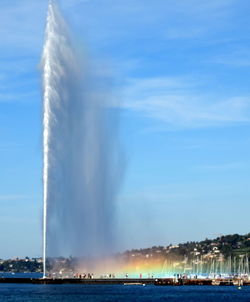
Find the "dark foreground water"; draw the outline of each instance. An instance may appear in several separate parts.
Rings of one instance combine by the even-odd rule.
[[[122,302],[141,301],[178,301],[187,302],[198,301],[202,302],[215,301],[217,302],[224,301],[228,302],[233,301],[250,302],[250,286],[244,287],[240,290],[233,286],[226,287],[214,286],[173,286],[159,287],[152,285],[140,286],[142,285],[42,285],[20,284],[0,284],[0,301],[3,302],[7,301],[9,302],[16,301],[20,302],[43,301],[58,302],[62,301],[69,302],[76,302],[83,301],[90,302],[105,301],[109,302],[116,301]]]

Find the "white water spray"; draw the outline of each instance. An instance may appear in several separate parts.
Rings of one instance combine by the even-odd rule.
[[[78,256],[102,254],[112,251],[115,227],[113,221],[114,202],[120,177],[120,169],[116,135],[117,126],[114,122],[114,112],[107,111],[107,104],[108,98],[106,81],[102,79],[93,72],[87,59],[80,56],[72,41],[68,28],[57,7],[54,2],[50,1],[48,11],[45,42],[42,57],[43,79],[43,200],[44,204],[43,229],[43,264],[44,278],[46,274],[46,256]]]
[[[52,58],[51,54],[52,46],[52,39],[51,35],[53,35],[52,27],[53,21],[53,11],[52,4],[50,1],[48,9],[47,21],[46,32],[46,39],[43,52],[43,56],[42,60],[43,64],[43,101],[44,99],[43,108],[43,170],[43,277],[46,278],[46,260],[47,238],[47,212],[48,190],[48,181],[49,159],[49,154],[50,132],[50,113],[51,109],[50,107],[51,103],[50,98],[51,100],[52,89],[51,85],[52,77]]]

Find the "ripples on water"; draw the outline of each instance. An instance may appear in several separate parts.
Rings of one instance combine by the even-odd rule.
[[[0,301],[3,302],[24,302],[22,301],[29,302],[37,301],[46,302],[76,302],[80,301],[91,302],[97,302],[101,301],[108,302],[117,301],[121,302],[126,301],[132,302],[151,301],[176,301],[187,302],[198,301],[205,302],[222,301],[229,302],[233,301],[250,302],[250,287],[244,287],[240,290],[233,286],[228,287],[212,286],[173,286],[159,287],[152,285],[140,286],[142,285],[130,285],[126,286],[120,285],[42,285],[20,284],[0,284]]]

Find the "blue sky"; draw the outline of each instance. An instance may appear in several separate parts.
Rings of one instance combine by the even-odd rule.
[[[121,140],[126,154],[126,171],[117,206],[118,229],[122,240],[121,249],[173,243],[238,232],[249,233],[250,163],[250,39],[249,2],[245,0],[212,0],[208,2],[196,0],[116,1],[106,0],[60,0],[60,6],[81,46],[91,57],[100,71],[112,80],[115,99],[113,106],[120,109]],[[44,35],[47,1],[17,0],[10,1],[2,0],[0,6],[0,165],[0,225],[1,257],[26,256],[40,256],[41,250],[42,185],[41,136],[41,90],[39,65]]]

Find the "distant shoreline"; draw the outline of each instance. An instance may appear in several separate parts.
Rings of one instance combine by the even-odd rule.
[[[103,279],[99,278],[95,279],[66,278],[5,278],[0,278],[0,283],[35,284],[48,285],[50,284],[57,285],[67,284],[90,285],[132,285],[141,285],[170,286],[191,286],[189,285],[198,286],[250,286],[250,280],[236,279],[193,279],[179,278],[180,279],[173,278],[160,278],[155,279],[141,278],[125,278]]]

